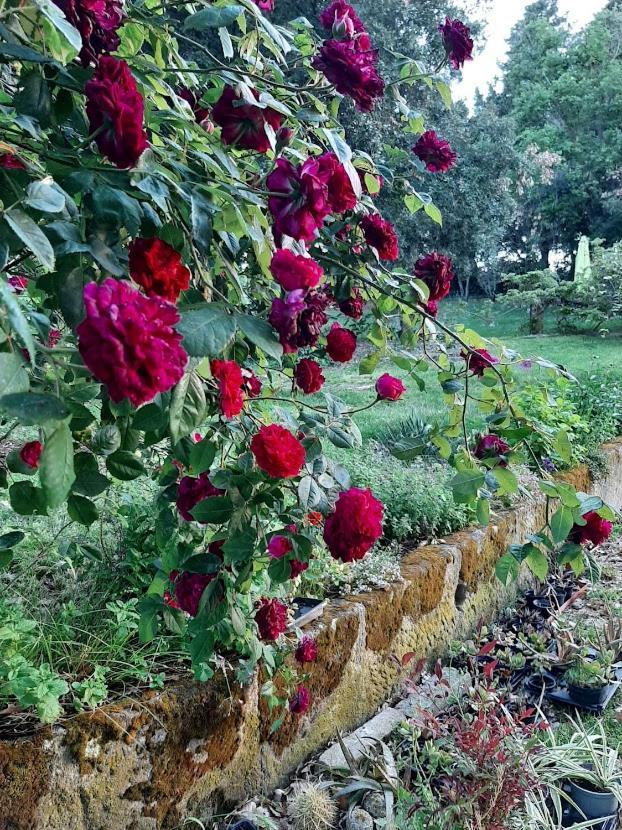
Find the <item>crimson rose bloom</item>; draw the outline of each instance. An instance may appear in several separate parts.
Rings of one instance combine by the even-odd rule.
[[[170,389],[182,378],[188,357],[181,345],[182,336],[173,328],[180,318],[175,306],[158,298],[144,296],[127,282],[106,278],[101,285],[91,282],[84,287],[85,318],[77,328],[80,354],[86,366],[99,381],[107,386],[109,396],[115,403],[127,398],[136,407],[154,398],[156,394]]]
[[[397,235],[393,226],[389,221],[384,219],[378,214],[372,214],[363,218],[361,225],[367,244],[376,249],[378,255],[381,260],[394,261],[398,259],[399,255],[399,245]]]
[[[36,440],[25,444],[19,451],[19,456],[22,462],[32,469],[38,468],[39,462],[43,447],[40,441]]]
[[[351,296],[346,300],[339,302],[339,308],[343,314],[353,319],[357,320],[362,317],[364,309],[364,300],[358,287],[354,287]]]
[[[442,35],[443,43],[449,59],[454,69],[458,70],[463,66],[465,62],[472,59],[473,41],[470,36],[470,29],[463,23],[460,20],[447,17],[445,23],[439,26],[439,31]]]
[[[25,164],[21,160],[18,156],[12,153],[5,153],[0,155],[0,168],[7,169],[13,169],[26,170],[27,168]]]
[[[289,709],[292,714],[298,715],[302,715],[309,709],[311,701],[311,696],[309,690],[304,685],[300,685],[292,697],[289,702]]]
[[[104,129],[97,136],[96,141],[100,152],[119,168],[128,168],[134,166],[148,145],[147,136],[143,128],[144,104],[128,65],[123,60],[103,55],[93,76],[84,87],[87,100],[86,110],[89,120],[89,129],[91,133]]]
[[[448,295],[451,287],[451,283],[454,278],[453,264],[450,258],[437,252],[433,252],[424,257],[420,258],[415,265],[415,276],[426,284],[429,289],[429,302],[436,303]]]
[[[272,641],[277,639],[279,635],[285,632],[287,628],[287,617],[288,613],[287,606],[277,599],[268,599],[261,599],[255,616],[255,620],[258,626],[260,639],[267,641]]]
[[[222,128],[222,141],[228,145],[234,145],[239,148],[265,153],[272,147],[265,128],[268,123],[275,132],[280,128],[283,116],[275,110],[268,107],[263,109],[244,102],[241,96],[230,86],[225,86],[222,95],[212,110],[212,120]],[[256,90],[251,90],[255,99],[259,101],[259,96]]]
[[[310,158],[296,168],[289,160],[279,158],[274,169],[266,179],[267,189],[272,193],[282,194],[268,197],[268,205],[274,219],[274,233],[287,235],[299,240],[312,241],[331,211],[325,172],[321,169],[318,158]]]
[[[583,518],[586,522],[584,526],[576,524],[573,527],[569,536],[570,541],[582,545],[590,542],[592,546],[597,547],[608,539],[612,532],[613,526],[611,522],[601,517],[597,512],[591,511],[584,515]]]
[[[177,95],[189,104],[192,110],[194,116],[197,123],[205,128],[209,132],[213,132],[213,126],[209,118],[209,110],[205,107],[201,106],[199,102],[200,98],[192,89],[184,86],[177,90]]]
[[[176,576],[174,580],[174,590],[176,606],[191,616],[196,617],[199,611],[199,607],[202,595],[205,589],[215,578],[215,574],[202,574],[185,572],[180,575]]]
[[[373,110],[375,99],[383,97],[385,85],[376,68],[377,52],[371,49],[368,36],[364,35],[364,48],[355,40],[339,40],[333,39],[325,41],[312,62],[313,67],[322,72],[340,94],[350,96],[360,111],[369,112]]]
[[[289,292],[299,289],[316,288],[324,274],[323,268],[311,258],[298,255],[287,249],[278,249],[273,256],[270,265],[271,273],[285,291]]]
[[[358,201],[346,169],[333,152],[329,152],[318,157],[320,176],[326,183],[328,191],[328,201],[332,213],[341,213],[354,209]]]
[[[191,513],[191,511],[195,506],[209,497],[222,496],[225,492],[215,486],[210,482],[207,471],[196,477],[186,476],[182,478],[179,484],[176,505],[179,512],[183,519],[190,522],[195,520]]]
[[[294,371],[294,377],[296,385],[306,394],[312,394],[319,391],[325,382],[325,378],[322,372],[320,365],[314,360],[307,358],[303,358],[297,364]]]
[[[212,360],[210,364],[212,374],[218,382],[219,389],[220,407],[223,414],[226,418],[233,418],[242,411],[244,403],[243,387],[244,381],[241,367],[234,361]]]
[[[143,288],[148,296],[159,296],[173,303],[177,302],[180,292],[188,289],[190,282],[190,270],[183,265],[181,256],[174,248],[159,238],[150,238],[137,238],[129,245],[129,268],[132,279]]]
[[[290,539],[281,535],[275,535],[270,540],[268,544],[268,550],[270,557],[279,559],[285,556],[293,550],[293,545]]]
[[[19,295],[23,293],[27,288],[29,283],[29,279],[27,277],[16,275],[8,277],[7,281],[9,285],[12,289],[14,293]]]
[[[499,362],[497,358],[492,355],[485,349],[477,349],[472,352],[467,353],[463,351],[461,355],[467,364],[467,368],[473,372],[473,374],[481,377],[486,369]]]
[[[324,539],[333,558],[347,562],[362,559],[367,552],[382,534],[383,504],[375,498],[369,489],[352,488],[340,494],[335,506],[335,510],[326,520],[324,531]]]
[[[428,171],[434,173],[445,173],[454,165],[457,159],[457,155],[451,148],[450,144],[446,140],[442,140],[432,129],[422,134],[413,148],[414,154],[425,164]]]
[[[366,31],[363,23],[351,5],[343,0],[334,0],[325,10],[321,12],[319,19],[322,26],[327,30],[331,30],[337,26],[341,26],[347,29],[351,29],[351,33],[363,33]]]
[[[54,348],[58,343],[62,337],[62,334],[60,330],[56,328],[50,328],[48,332],[48,336],[47,341],[49,348]]]
[[[242,387],[243,391],[247,394],[249,398],[256,398],[261,394],[262,386],[261,380],[250,370],[246,369],[242,369],[243,386]]]
[[[405,392],[406,388],[400,379],[394,377],[387,373],[385,373],[377,379],[375,387],[379,400],[397,401]]]
[[[488,459],[499,459],[499,466],[507,467],[507,462],[504,457],[510,450],[510,446],[503,439],[496,435],[492,434],[488,434],[480,438],[474,452],[475,457],[481,460]]]
[[[302,664],[315,662],[317,660],[318,652],[317,643],[312,637],[305,635],[300,640],[294,654],[296,660]]]
[[[262,426],[252,439],[250,447],[258,466],[272,478],[292,478],[298,475],[305,462],[305,449],[298,439],[290,432],[279,425],[273,424],[268,426]]]
[[[327,336],[327,351],[332,360],[343,363],[349,362],[352,358],[356,349],[357,341],[356,335],[348,329],[344,328],[337,323],[334,323]]]
[[[281,344],[285,353],[294,353],[300,348],[316,345],[322,328],[327,323],[327,317],[325,311],[329,301],[328,297],[323,291],[312,290],[305,293],[302,289],[287,293],[285,300],[276,297],[272,303],[271,311],[268,320],[278,333]]]
[[[100,55],[116,51],[121,43],[117,31],[126,18],[123,8],[122,0],[54,0],[55,4],[63,11],[68,20],[80,33],[82,40],[82,47],[79,54],[82,65],[86,67],[92,63],[96,64]]]
[[[290,578],[295,579],[301,574],[308,569],[309,563],[296,559],[292,559],[290,562]]]
[[[254,0],[255,4],[263,11],[273,11],[275,7],[275,0]]]

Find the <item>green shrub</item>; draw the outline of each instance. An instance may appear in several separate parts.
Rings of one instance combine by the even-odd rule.
[[[587,443],[588,449],[592,449],[618,435],[622,432],[622,379],[618,376],[614,376],[607,374],[587,374],[579,376],[578,383],[570,385],[568,392],[570,400],[574,405],[577,412],[588,425],[588,438]]]

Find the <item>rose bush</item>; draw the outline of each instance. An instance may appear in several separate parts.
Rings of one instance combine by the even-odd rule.
[[[536,453],[531,443],[537,428],[514,402],[514,353],[489,344],[469,329],[455,333],[434,318],[454,276],[450,258],[434,252],[414,265],[400,262],[397,232],[373,205],[380,186],[399,189],[410,212],[438,222],[441,214],[424,192],[426,177],[460,164],[449,144],[410,111],[399,85],[422,84],[448,98],[449,65],[461,66],[471,55],[469,31],[456,20],[439,21],[439,68],[426,74],[420,62],[387,53],[383,64],[364,23],[345,0],[328,3],[315,27],[300,20],[285,29],[269,22],[275,0],[201,0],[188,4],[77,0],[37,1],[1,9],[0,51],[3,55],[0,166],[0,426],[4,437],[21,428],[23,449],[0,457],[0,485],[16,514],[29,517],[66,509],[68,520],[89,526],[98,520],[98,500],[113,483],[150,476],[160,488],[152,525],[162,553],[153,563],[153,582],[141,602],[140,636],[149,641],[164,624],[181,633],[199,679],[209,679],[220,654],[239,654],[238,676],[247,681],[260,660],[274,672],[289,620],[282,587],[307,567],[322,536],[332,555],[346,562],[361,558],[382,536],[383,507],[372,491],[350,487],[347,472],[323,454],[327,442],[348,449],[362,442],[351,409],[328,393],[309,404],[304,396],[320,393],[334,362],[358,361],[360,373],[375,375],[369,405],[396,399],[411,385],[441,384],[449,412],[426,436],[437,453],[455,468],[453,487],[456,502],[475,505],[480,521],[487,522],[491,500],[517,491],[512,464],[523,461],[542,473],[541,487],[555,506],[539,539],[502,557],[499,576],[515,574],[522,560],[540,573],[545,552],[558,546],[560,560],[581,568],[584,545],[604,537],[591,515],[607,523],[613,515],[600,501],[579,496],[541,471],[540,457],[565,451],[564,434],[541,433]],[[405,130],[418,139],[408,159],[360,157],[348,146],[338,120],[343,95],[367,113],[389,85]],[[477,405],[499,444],[483,447],[466,431],[464,412]],[[290,710],[302,714],[313,702],[292,674]],[[1,537],[2,565],[9,568],[15,537]],[[402,378],[376,371],[381,358],[397,366]]]

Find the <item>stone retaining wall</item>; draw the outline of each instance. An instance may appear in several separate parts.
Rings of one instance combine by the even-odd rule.
[[[389,589],[330,602],[323,616],[309,631],[318,640],[319,660],[312,666],[310,684],[314,704],[307,715],[299,719],[289,718],[274,735],[269,735],[270,719],[259,697],[257,683],[242,690],[219,676],[207,684],[188,683],[76,716],[20,742],[0,742],[0,830],[164,830],[175,827],[184,814],[206,819],[225,804],[276,786],[305,758],[333,738],[337,730],[349,730],[369,718],[391,693],[398,674],[392,657],[410,652],[431,657],[443,651],[450,640],[464,636],[478,620],[491,617],[512,599],[494,577],[494,563],[512,542],[519,541],[543,524],[544,500],[535,496],[516,509],[496,515],[487,529],[469,529],[449,536],[442,544],[424,546],[406,553],[401,564],[403,580]],[[578,489],[597,493],[613,506],[622,508],[622,439],[604,447],[611,463],[608,477],[591,485],[586,468],[578,468],[569,477]]]

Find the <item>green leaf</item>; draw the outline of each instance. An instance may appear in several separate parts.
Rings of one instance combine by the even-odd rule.
[[[228,496],[217,496],[210,497],[198,503],[190,512],[194,519],[202,523],[215,524],[224,524],[230,520],[233,510],[233,504],[231,500]]]
[[[27,426],[40,425],[50,422],[65,420],[69,414],[63,402],[58,398],[52,395],[36,393],[24,393],[22,394],[12,394],[0,396],[0,410],[9,416],[19,420],[21,424]]]
[[[203,383],[195,371],[191,371],[186,374],[174,389],[172,397],[169,415],[170,434],[174,443],[189,434],[201,425],[205,417],[207,405]]]
[[[551,498],[558,498],[559,494],[556,485],[548,481],[544,480],[540,480],[538,483],[540,491]]]
[[[36,4],[44,15],[63,36],[72,47],[76,50],[80,50],[82,46],[82,38],[80,32],[72,25],[71,25],[62,12],[51,0],[35,0]]]
[[[0,353],[0,385],[3,395],[23,393],[27,392],[29,387],[29,379],[22,360],[15,353]]]
[[[59,213],[65,208],[65,197],[61,189],[56,185],[51,177],[47,178],[39,181],[33,182],[28,186],[25,203],[31,207],[39,211],[49,213]]]
[[[93,212],[98,222],[114,228],[125,227],[133,237],[139,231],[142,219],[142,212],[140,204],[137,200],[129,196],[125,191],[105,185],[100,185],[93,190],[92,195]]]
[[[436,88],[440,95],[447,109],[452,109],[452,97],[451,90],[448,84],[441,80],[437,80],[435,83]]]
[[[53,249],[51,244],[39,226],[24,212],[16,208],[12,208],[4,213],[4,217],[7,223],[13,231],[32,252],[45,270],[49,272],[53,271],[55,267],[55,258]]]
[[[502,556],[497,562],[495,568],[495,572],[497,577],[504,585],[508,585],[510,579],[515,580],[518,578],[520,570],[520,566],[517,560],[509,553]]]
[[[190,465],[193,472],[198,475],[209,470],[215,458],[217,447],[206,438],[193,445],[190,454]]]
[[[145,473],[145,469],[139,459],[131,452],[124,450],[118,450],[106,458],[106,466],[109,472],[116,478],[122,481],[132,481]]]
[[[477,519],[480,524],[484,526],[488,526],[490,519],[490,501],[484,498],[480,498],[477,503],[476,510]]]
[[[111,484],[110,480],[99,472],[98,464],[96,458],[88,452],[80,452],[75,455],[74,460],[74,467],[76,475],[76,479],[72,488],[72,492],[85,496],[96,497],[106,490]]]
[[[458,504],[468,503],[473,502],[477,498],[479,489],[484,485],[485,479],[485,474],[478,470],[468,470],[463,472],[459,472],[452,480],[451,484],[453,493],[454,501]]]
[[[184,23],[184,29],[200,31],[210,28],[218,28],[231,26],[240,15],[244,13],[245,9],[239,5],[234,4],[229,6],[214,8],[206,8],[187,17]]]
[[[22,311],[18,302],[6,283],[0,279],[0,302],[5,308],[8,316],[8,320],[11,327],[19,337],[26,348],[30,358],[31,363],[34,363],[35,357],[35,344],[27,321]],[[1,393],[6,394],[3,388]]]
[[[405,205],[411,214],[415,214],[424,206],[424,202],[415,194],[409,194],[404,197],[404,201]]]
[[[572,509],[562,504],[556,511],[551,518],[550,523],[551,532],[553,539],[556,543],[560,543],[566,540],[574,524],[574,513]]]
[[[496,466],[492,471],[493,474],[499,485],[498,495],[515,493],[518,489],[518,482],[513,472],[506,467]]]
[[[246,562],[251,560],[257,544],[257,540],[256,531],[251,528],[247,528],[230,536],[223,546],[224,562],[226,565]]]
[[[557,434],[555,440],[555,449],[559,456],[566,462],[570,462],[572,458],[572,447],[567,432],[560,430]]]
[[[182,313],[181,320],[176,329],[183,335],[183,347],[191,357],[216,357],[222,354],[235,337],[236,325],[234,317],[224,312],[222,308],[214,304],[206,304],[199,308],[190,309]]]
[[[72,494],[68,500],[67,508],[69,517],[74,521],[88,527],[96,521],[99,517],[98,511],[94,503],[83,496]]]
[[[28,516],[35,515],[47,515],[47,505],[45,497],[41,488],[37,488],[29,481],[20,481],[11,485],[9,489],[9,498],[12,509],[20,515]]]
[[[311,476],[306,476],[301,479],[298,488],[298,496],[301,507],[305,510],[311,510],[321,502],[322,492],[319,486]]]
[[[372,352],[360,361],[359,366],[359,374],[364,375],[372,374],[379,363],[380,357],[380,353],[376,351],[377,352]]]
[[[161,598],[146,595],[142,597],[139,603],[139,609],[140,615],[138,627],[139,638],[141,643],[148,643],[154,639],[158,631],[158,614],[163,605]]]
[[[75,479],[73,444],[71,432],[67,424],[61,422],[45,439],[43,451],[41,457],[39,469],[40,480],[46,501],[50,507],[55,508],[64,502]]]
[[[427,215],[436,223],[442,227],[443,222],[441,210],[437,206],[432,203],[424,204],[424,210]]]
[[[25,538],[25,534],[20,531],[11,531],[0,536],[0,551],[4,551],[9,550],[21,542]]]
[[[524,560],[527,565],[535,576],[542,581],[547,577],[549,567],[547,558],[539,549],[534,546],[532,546],[530,551]]]
[[[268,355],[280,361],[283,352],[282,347],[272,327],[263,319],[240,314],[236,314],[235,319],[239,327],[247,338],[255,345]]]
[[[192,659],[193,667],[206,663],[210,660],[213,655],[214,639],[214,633],[208,630],[204,630],[197,633],[191,640],[189,644],[189,651]]]

